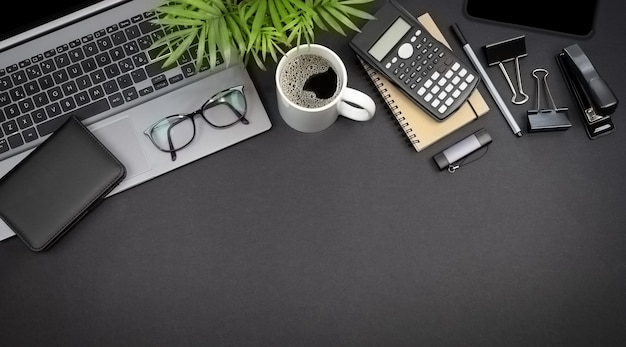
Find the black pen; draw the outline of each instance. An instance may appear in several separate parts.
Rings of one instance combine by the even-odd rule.
[[[521,130],[508,108],[490,79],[488,75],[475,54],[472,48],[467,41],[459,28],[458,24],[454,24],[452,28],[460,42],[463,49],[476,69],[480,74],[489,92],[495,101],[498,107],[502,113],[505,119],[508,123],[514,134],[518,136],[522,136]]]

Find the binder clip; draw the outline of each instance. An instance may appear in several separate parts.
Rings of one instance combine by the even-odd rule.
[[[520,70],[520,59],[527,56],[525,42],[525,35],[484,46],[484,50],[489,67],[490,66],[498,65],[504,76],[511,90],[512,94],[511,102],[518,105],[524,104],[529,99],[528,95],[524,93],[522,85]],[[509,62],[514,60],[517,82],[517,86],[518,90],[514,87],[511,79],[505,68],[504,63]]]
[[[571,94],[575,100],[580,111],[581,115],[587,134],[590,139],[595,139],[600,136],[611,133],[615,128],[610,115],[614,113],[618,105],[618,101],[615,95],[598,73],[589,59],[582,50],[578,44],[574,44],[565,48],[556,56],[559,67]]]
[[[554,101],[547,82],[547,77],[549,73],[546,69],[538,68],[532,71],[532,75],[537,81],[537,110],[530,110],[527,112],[528,122],[528,132],[535,132],[546,131],[567,130],[572,126],[568,114],[568,107],[563,107],[557,108]],[[550,102],[550,108],[544,109],[541,108],[541,95],[542,85],[545,94]]]

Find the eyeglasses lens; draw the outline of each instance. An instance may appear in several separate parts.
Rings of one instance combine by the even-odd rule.
[[[194,123],[190,117],[183,115],[176,115],[164,119],[153,127],[151,135],[155,145],[162,150],[168,151],[181,149],[190,143],[194,137],[195,129]],[[172,146],[169,144],[168,135],[172,142]]]
[[[241,90],[233,88],[219,93],[212,97],[203,107],[203,115],[208,122],[217,127],[224,127],[232,125],[241,120],[246,115],[246,100]],[[222,107],[216,107],[220,105]]]

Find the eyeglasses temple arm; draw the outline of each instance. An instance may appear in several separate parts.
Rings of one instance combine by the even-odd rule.
[[[170,134],[172,127],[171,125],[170,127],[168,127],[167,135],[169,147],[170,147],[170,152],[172,161],[175,161],[177,158],[176,150],[175,149]]]

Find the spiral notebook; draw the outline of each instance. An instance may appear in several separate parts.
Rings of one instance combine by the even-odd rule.
[[[362,65],[379,92],[413,147],[418,152],[422,150],[487,113],[489,108],[478,89],[473,92],[465,103],[452,115],[443,121],[437,121],[430,116],[426,112],[407,97],[404,93],[381,74],[363,60],[357,56]],[[437,39],[447,46],[449,45],[429,14],[427,13],[418,17],[418,21]]]

